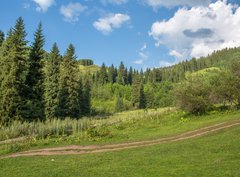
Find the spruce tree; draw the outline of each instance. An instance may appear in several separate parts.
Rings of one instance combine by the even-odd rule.
[[[99,74],[99,83],[102,84],[102,85],[107,83],[108,79],[107,70],[105,64],[103,63],[100,69]]]
[[[27,109],[29,110],[27,116],[26,114],[26,118],[31,119],[42,119],[44,118],[44,114],[43,93],[43,68],[44,52],[43,48],[44,42],[44,37],[42,33],[42,27],[41,23],[40,23],[37,30],[34,35],[34,41],[31,47],[31,50],[29,60],[29,67],[28,74],[26,80],[26,84],[28,87],[28,92],[26,96],[27,100]]]
[[[2,123],[7,123],[10,121],[18,119],[22,119],[25,111],[22,105],[25,105],[25,101],[23,95],[25,95],[26,89],[25,80],[28,67],[27,60],[28,55],[27,42],[25,39],[26,35],[23,19],[21,17],[17,19],[15,26],[11,29],[6,39],[3,43],[1,49],[1,80],[0,91],[1,89],[0,98],[1,103],[0,106],[0,116],[2,120]]]
[[[128,84],[132,85],[132,83],[133,77],[132,79],[133,75],[133,70],[131,66],[128,73],[128,75],[127,79],[128,77],[127,81],[128,79]]]
[[[79,92],[79,85],[78,72],[79,70],[78,65],[76,60],[75,49],[74,47],[71,43],[68,48],[61,64],[60,74],[59,87],[60,91],[59,89],[59,116],[63,118],[66,117],[78,118],[80,115],[81,111],[79,108],[79,102],[80,97]]]
[[[113,63],[110,68],[109,66],[108,73],[108,79],[109,83],[114,83],[115,82],[115,78],[114,74],[115,70],[114,72],[115,69]]]
[[[4,34],[0,29],[0,48],[4,40]]]
[[[143,83],[141,81],[139,92],[139,109],[145,109],[146,107],[146,97],[145,96]]]
[[[125,85],[126,78],[125,77],[125,67],[123,63],[124,62],[121,62],[118,69],[117,82],[118,84]]]
[[[132,103],[134,108],[138,108],[139,104],[139,96],[140,82],[140,78],[138,74],[134,74],[132,86]]]
[[[45,69],[44,86],[44,100],[45,106],[44,108],[45,112],[45,116],[47,119],[51,119],[55,117],[57,117],[58,106],[59,102],[58,98],[59,90],[59,83],[60,71],[61,57],[58,47],[56,43],[54,43],[54,44],[45,65]]]

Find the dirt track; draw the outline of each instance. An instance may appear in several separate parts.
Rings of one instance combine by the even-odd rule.
[[[236,121],[225,122],[206,127],[192,131],[191,131],[177,135],[164,138],[161,138],[153,140],[140,141],[125,143],[106,145],[84,146],[75,146],[77,145],[61,147],[53,148],[47,148],[35,150],[31,150],[7,155],[0,157],[0,159],[17,157],[30,156],[47,156],[51,155],[84,154],[88,154],[104,152],[110,152],[133,148],[142,147],[173,142],[184,140],[197,137],[203,136],[207,134],[215,132],[232,127],[240,125],[240,120],[234,120]]]

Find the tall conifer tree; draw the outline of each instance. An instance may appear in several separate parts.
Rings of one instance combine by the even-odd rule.
[[[54,43],[54,44],[48,58],[46,62],[45,68],[44,87],[44,91],[45,115],[47,119],[51,119],[52,118],[57,117],[58,106],[59,102],[58,98],[59,90],[59,83],[60,71],[61,57],[58,47],[56,43]]]
[[[37,30],[34,35],[34,41],[31,47],[31,50],[29,60],[29,69],[28,74],[26,80],[26,84],[28,87],[28,92],[26,96],[26,97],[28,101],[28,108],[29,110],[27,115],[28,119],[43,119],[44,117],[44,113],[43,94],[44,90],[43,89],[43,68],[44,52],[43,48],[44,42],[44,37],[42,33],[42,24],[40,23]]]
[[[14,28],[10,30],[7,38],[2,45],[1,54],[1,69],[0,102],[1,100],[0,109],[0,116],[3,122],[7,123],[7,122],[18,119],[22,119],[25,111],[23,107],[25,105],[25,101],[23,96],[26,90],[25,80],[28,68],[27,58],[28,56],[27,42],[25,38],[27,34],[26,34],[23,20],[20,16],[17,20]]]
[[[59,116],[62,117],[67,117],[78,118],[80,115],[81,111],[79,108],[79,100],[81,97],[79,94],[79,85],[78,72],[79,70],[78,65],[76,60],[75,49],[74,47],[71,43],[68,48],[61,64],[60,72],[59,89],[60,89],[59,96]]]

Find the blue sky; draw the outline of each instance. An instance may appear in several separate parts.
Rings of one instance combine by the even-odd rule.
[[[46,39],[45,50],[50,51],[52,44],[56,41],[63,55],[69,43],[73,43],[76,48],[76,53],[79,58],[92,58],[96,64],[101,65],[103,62],[108,65],[113,64],[118,66],[121,60],[128,66],[132,66],[137,69],[141,68],[167,66],[189,58],[205,56],[213,51],[228,47],[240,46],[240,13],[239,2],[233,0],[229,1],[205,0],[131,0],[25,0],[2,0],[0,8],[0,29],[6,33],[14,24],[18,17],[23,16],[28,34],[29,45],[33,40],[33,34],[39,22],[42,22]]]

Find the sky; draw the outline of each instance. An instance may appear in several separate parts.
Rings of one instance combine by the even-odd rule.
[[[33,41],[33,35],[39,23],[42,22],[43,30],[46,40],[44,49],[49,52],[54,42],[57,43],[62,54],[64,54],[70,42],[75,46],[78,59],[87,58],[93,59],[95,64],[100,65],[104,62],[108,66],[113,64],[117,67],[122,60],[127,67],[132,66],[137,69],[169,66],[193,57],[198,58],[212,53],[214,51],[220,49],[240,46],[240,0],[1,0],[0,13],[0,28],[5,34],[14,25],[17,18],[21,16],[23,17],[25,24],[29,46]]]

